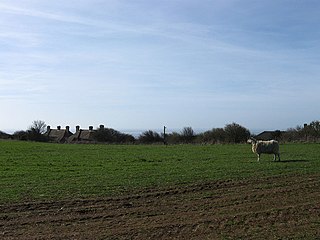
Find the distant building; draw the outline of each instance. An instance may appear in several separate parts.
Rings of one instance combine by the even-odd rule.
[[[50,141],[59,143],[63,143],[67,142],[69,137],[74,133],[70,132],[70,127],[68,126],[67,125],[65,129],[61,129],[61,126],[57,126],[57,129],[51,129],[51,127],[49,126],[47,126],[47,131],[45,134],[49,139]]]
[[[94,136],[97,130],[95,130],[94,131],[93,126],[89,126],[89,129],[80,129],[80,126],[76,126],[76,133],[69,137],[68,142],[72,143],[81,142],[91,142],[95,141]],[[100,129],[104,129],[104,125],[100,125]]]
[[[277,131],[264,131],[254,137],[258,140],[272,140],[272,139],[276,140],[280,140],[283,133],[285,133],[285,131],[275,130]]]

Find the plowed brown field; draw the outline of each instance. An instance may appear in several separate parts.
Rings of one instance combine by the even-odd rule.
[[[313,239],[320,238],[320,175],[303,175],[299,176],[281,176],[238,181],[220,181],[158,189],[146,189],[119,196],[102,199],[84,199],[47,202],[29,202],[18,204],[8,204],[0,206],[0,239],[7,239],[229,239]]]

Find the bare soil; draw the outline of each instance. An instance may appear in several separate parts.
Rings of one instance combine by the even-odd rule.
[[[320,239],[320,175],[304,176],[281,176],[238,181],[220,181],[158,189],[146,189],[115,197],[95,199],[82,199],[46,202],[28,202],[17,204],[0,205],[0,239]]]

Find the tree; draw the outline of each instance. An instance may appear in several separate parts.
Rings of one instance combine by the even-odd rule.
[[[46,132],[46,128],[47,126],[45,122],[41,120],[35,120],[30,127],[29,130],[34,132],[35,133],[40,134],[44,134]]]
[[[242,126],[236,123],[230,123],[232,124],[227,124],[224,129],[226,136],[226,138],[227,142],[232,143],[237,143],[246,142],[247,140],[250,136],[250,131]]]
[[[47,126],[44,121],[40,120],[34,120],[32,124],[27,131],[27,136],[28,140],[35,141],[39,141],[41,142],[48,141],[48,137],[43,134],[46,132],[46,128]]]
[[[307,137],[307,133],[306,135],[305,129],[302,131],[300,126],[295,127],[297,128],[288,128],[283,135],[282,138],[285,141],[291,142],[292,141],[301,140],[302,138],[306,139]],[[301,136],[301,134],[302,132],[304,136]]]
[[[320,121],[313,121],[309,124],[308,128],[310,132],[310,135],[315,139],[319,138],[320,136]]]
[[[196,136],[194,130],[193,131],[192,127],[184,127],[180,135],[182,142],[186,143],[190,143],[194,140]]]
[[[158,143],[163,142],[163,139],[160,134],[154,131],[150,130],[143,132],[138,138],[139,142],[144,143]]]
[[[214,129],[210,130],[198,135],[198,142],[205,143],[223,143],[225,140],[226,136],[225,132],[223,128],[212,128]]]

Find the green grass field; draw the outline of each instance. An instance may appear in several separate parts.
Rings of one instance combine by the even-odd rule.
[[[139,188],[152,187],[159,187],[225,179],[232,179],[255,178],[266,176],[304,174],[320,173],[320,144],[286,144],[280,146],[282,162],[272,162],[273,155],[263,155],[259,164],[256,160],[256,155],[251,152],[251,146],[246,144],[232,145],[175,145],[171,146],[155,145],[85,145],[55,144],[9,141],[0,141],[0,203],[92,197],[106,197]]]

